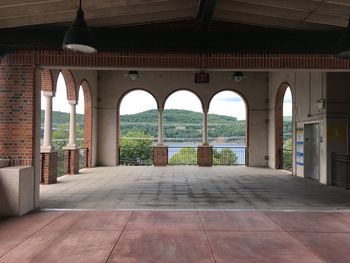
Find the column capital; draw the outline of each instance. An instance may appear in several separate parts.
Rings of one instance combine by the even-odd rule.
[[[43,91],[43,95],[46,97],[54,97],[55,96],[55,92],[51,91]]]
[[[68,103],[71,105],[75,105],[73,106],[77,105],[77,100],[68,100]]]

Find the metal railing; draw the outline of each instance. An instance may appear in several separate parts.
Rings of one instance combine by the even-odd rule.
[[[246,155],[247,151],[246,152],[246,147],[242,147],[236,146],[235,147],[229,146],[216,146],[214,147],[213,148],[213,157],[212,155],[213,161],[213,165],[246,165],[246,161],[247,157]]]
[[[124,147],[120,146],[119,149],[119,164],[121,165],[136,166],[149,166],[153,164],[153,150],[152,146],[142,147]]]
[[[168,147],[168,164],[171,165],[197,165],[197,147],[189,146],[184,146],[182,147]]]
[[[58,176],[63,176],[64,174],[64,150],[61,148],[56,150],[58,151],[57,155],[57,176],[60,177]]]
[[[350,189],[350,155],[344,154],[332,153],[332,185],[343,187],[347,188],[345,189]]]
[[[282,169],[288,170],[290,171],[292,170],[293,160],[293,151],[288,149],[282,149],[282,154],[280,155],[282,159],[281,166],[282,164]]]

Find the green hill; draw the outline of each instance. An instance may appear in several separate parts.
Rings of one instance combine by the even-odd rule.
[[[172,138],[178,141],[184,140],[195,141],[200,141],[202,137],[202,131],[203,117],[202,113],[185,110],[177,110],[172,109],[164,111],[164,138]],[[154,138],[157,138],[158,126],[158,110],[149,110],[141,113],[120,116],[120,128],[121,136],[125,136],[134,132],[142,132],[147,136]],[[243,120],[238,120],[234,117],[212,114],[208,114],[208,134],[210,138],[216,138],[221,137],[228,141],[236,140],[238,138],[244,138],[245,134],[246,122]],[[58,132],[54,135],[58,138],[62,137],[63,138],[67,137],[69,118],[69,113],[61,112],[53,112],[53,128],[56,129],[65,123],[64,129],[60,128],[62,135]],[[78,125],[77,132],[81,138],[83,136],[83,130],[84,114],[77,114],[77,121]],[[291,121],[291,117],[284,117],[284,126],[285,132],[290,134],[292,128]],[[42,126],[43,128],[44,116],[44,111],[41,111],[41,118]]]
[[[189,110],[168,109],[164,111],[163,119],[165,123],[192,124],[198,124],[203,122],[203,114],[198,112],[189,111]],[[131,122],[132,123],[148,123],[157,122],[158,116],[158,110],[150,110],[143,112],[135,114],[125,115],[120,115],[120,122],[123,123]],[[208,122],[215,123],[224,123],[238,121],[235,117],[226,116],[214,114],[208,114]]]
[[[61,112],[53,111],[52,118],[53,127],[57,127],[62,124],[69,124],[70,118],[70,114],[65,112]],[[82,114],[78,114],[77,112],[76,117],[77,123],[82,125],[84,121],[84,115]],[[42,126],[44,125],[44,121],[45,111],[43,110],[41,110],[41,122]]]

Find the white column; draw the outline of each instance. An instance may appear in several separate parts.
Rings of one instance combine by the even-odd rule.
[[[158,112],[158,143],[159,145],[163,145],[163,114],[164,110],[163,109],[159,109]]]
[[[46,104],[45,108],[44,125],[44,136],[43,143],[42,148],[41,146],[42,151],[50,151],[52,148],[52,101],[54,94],[53,92],[44,91],[43,94],[45,98],[45,102]]]
[[[208,111],[203,111],[203,145],[208,145]]]
[[[69,101],[70,107],[70,118],[69,137],[69,143],[67,144],[67,148],[75,148],[77,147],[76,140],[76,102],[75,100],[71,100]]]

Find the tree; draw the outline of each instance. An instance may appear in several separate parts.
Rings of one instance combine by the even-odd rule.
[[[289,139],[284,141],[283,150],[283,168],[289,170],[291,170],[292,169],[293,153],[292,149],[293,151],[292,139]]]
[[[180,149],[180,151],[170,158],[172,159],[169,160],[169,164],[176,165],[176,164],[189,165],[196,165],[197,163],[197,152],[195,148],[191,147],[184,147]]]
[[[216,165],[236,165],[237,163],[237,158],[238,160],[236,153],[234,153],[231,149],[225,148],[220,151],[216,150],[213,151],[213,164]]]
[[[125,137],[121,139],[120,144],[120,163],[130,165],[130,164],[135,165],[148,165],[152,164],[152,141],[151,137],[147,136],[141,131],[136,131],[138,132],[132,131],[134,132],[128,132]]]

